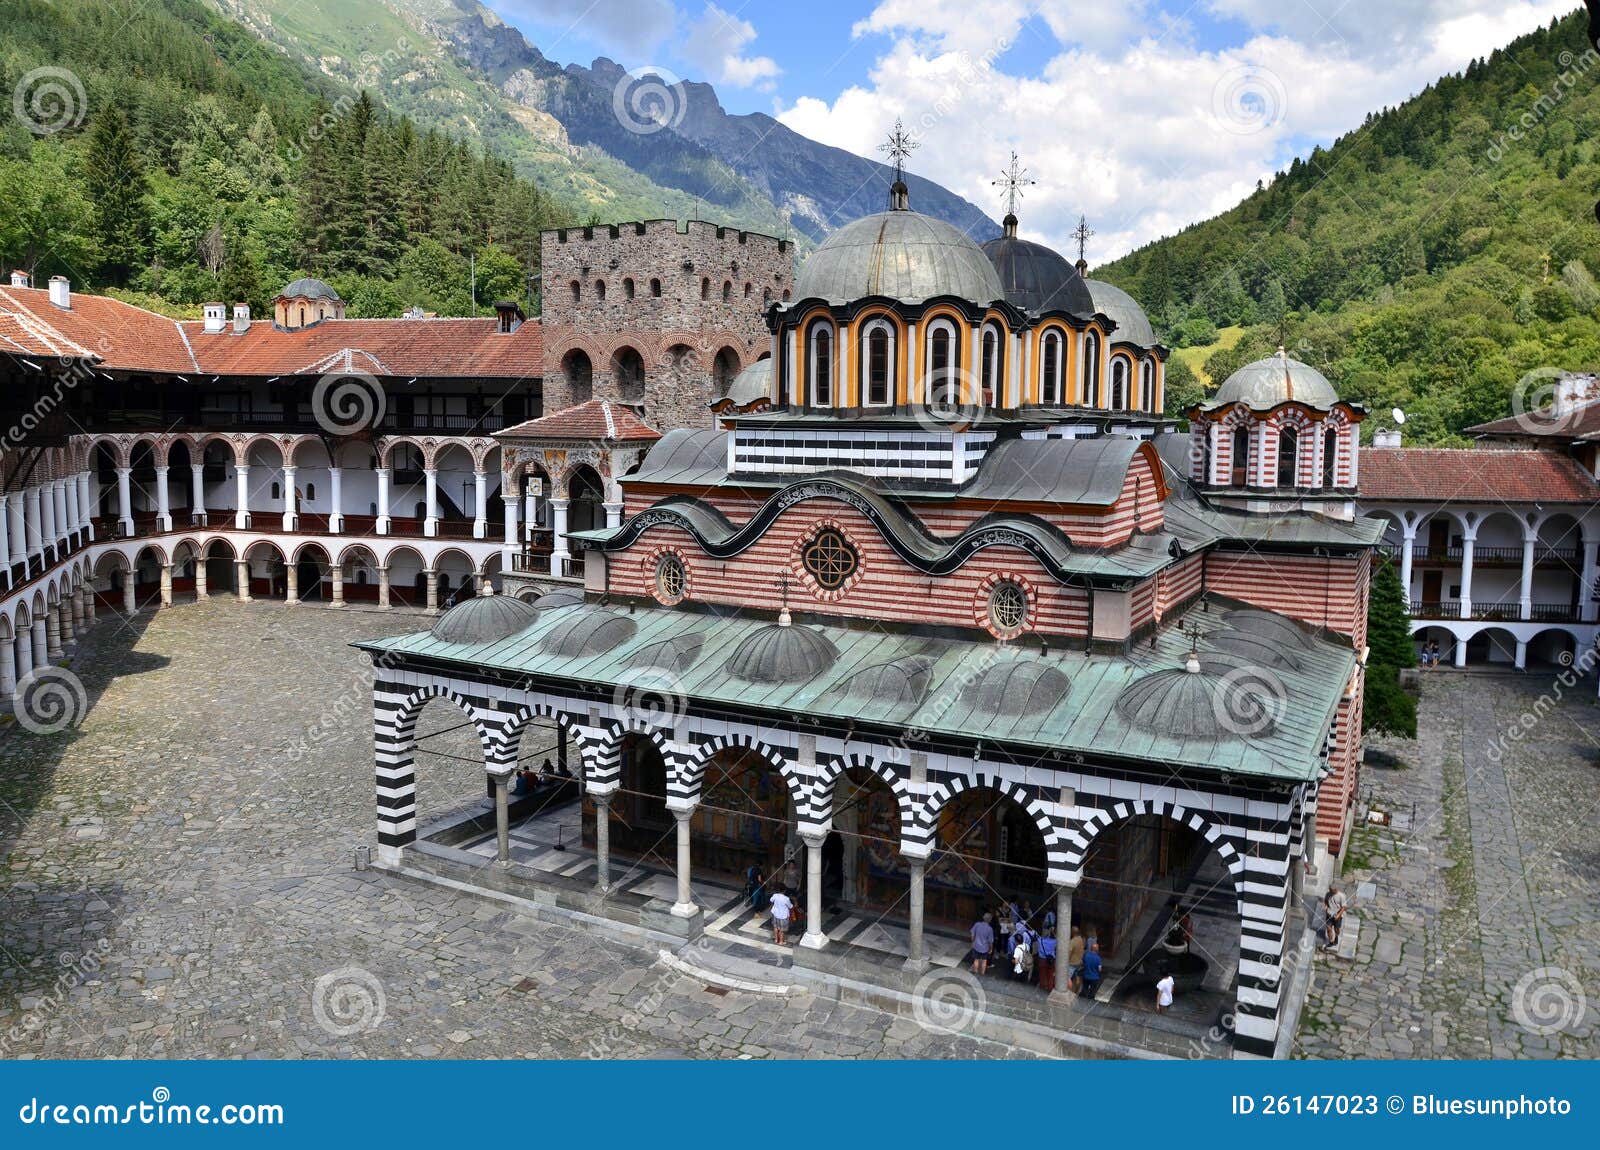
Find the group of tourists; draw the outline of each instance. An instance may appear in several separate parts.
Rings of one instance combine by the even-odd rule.
[[[1026,983],[1048,992],[1056,990],[1059,977],[1072,992],[1082,997],[1094,998],[1102,977],[1102,961],[1095,937],[1085,938],[1076,925],[1071,930],[1065,957],[1065,972],[1059,970],[1057,923],[1053,910],[1037,916],[1030,905],[1012,902],[983,914],[969,929],[971,973],[982,976],[990,973],[991,962],[998,964],[996,970],[1012,980]]]
[[[803,930],[804,913],[801,904],[798,869],[791,860],[784,869],[781,878],[775,883],[763,876],[759,868],[752,866],[747,869],[744,896],[753,910],[759,911],[765,909],[769,912],[774,942],[780,946],[788,944],[788,935]]]
[[[1428,669],[1434,669],[1439,666],[1442,656],[1440,646],[1436,640],[1430,639],[1423,646],[1419,657],[1421,665]]]

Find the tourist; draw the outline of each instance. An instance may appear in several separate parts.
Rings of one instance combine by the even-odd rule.
[[[1036,942],[1037,964],[1037,984],[1040,989],[1048,992],[1054,990],[1056,983],[1056,967],[1057,941],[1054,934],[1052,921],[1051,927],[1040,934]]]
[[[1090,941],[1083,959],[1081,996],[1092,1000],[1096,997],[1102,974],[1102,962],[1097,941]]]
[[[1156,985],[1156,1009],[1158,1013],[1167,1013],[1172,1005],[1175,987],[1175,980],[1170,971],[1165,971]]]
[[[758,911],[764,907],[766,901],[765,880],[759,868],[755,866],[747,868],[745,885],[743,893],[752,910]]]
[[[790,925],[790,920],[794,905],[787,887],[780,889],[772,895],[770,903],[775,944],[786,945],[786,938]]]
[[[1336,885],[1330,885],[1324,901],[1326,919],[1325,926],[1325,948],[1331,950],[1337,947],[1342,927],[1342,922],[1347,906],[1347,898]]]
[[[991,915],[986,911],[982,918],[975,922],[970,931],[972,950],[972,974],[983,975],[987,973],[989,960],[995,941],[995,934],[991,922]]]
[[[1033,938],[1032,933],[1024,922],[1020,922],[1011,939],[1012,975],[1015,980],[1027,982],[1031,980],[1033,969]]]
[[[1068,967],[1068,987],[1074,994],[1082,990],[1080,981],[1085,951],[1085,941],[1078,927],[1073,927],[1070,934],[1067,957]]]

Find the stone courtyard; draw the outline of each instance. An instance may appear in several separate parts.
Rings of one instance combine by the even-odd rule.
[[[215,600],[128,619],[103,618],[71,662],[88,693],[80,724],[52,735],[0,728],[0,1051],[2,1057],[1022,1057],[1024,1050],[798,991],[779,996],[715,987],[660,960],[659,946],[618,942],[577,925],[531,917],[467,893],[354,869],[355,848],[373,843],[369,669],[348,642],[424,627],[421,615]],[[1547,708],[1552,676],[1509,677],[1425,675],[1422,738],[1388,747],[1403,766],[1368,769],[1361,795],[1391,820],[1356,832],[1344,881],[1356,898],[1353,957],[1318,956],[1296,1052],[1304,1056],[1595,1056],[1600,838],[1595,816],[1600,727],[1590,679]],[[445,703],[423,711],[418,807],[428,818],[481,801],[484,781],[475,746]],[[1525,710],[1540,716],[1522,740],[1501,739]]]

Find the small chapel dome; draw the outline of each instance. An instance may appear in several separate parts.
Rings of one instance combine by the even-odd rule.
[[[836,647],[824,634],[810,627],[778,623],[761,628],[742,640],[729,658],[726,668],[729,674],[751,683],[781,683],[796,684],[808,681],[831,667],[838,655]]]
[[[796,301],[815,299],[842,305],[874,295],[906,303],[918,303],[944,295],[985,305],[1006,297],[998,276],[983,249],[966,234],[948,223],[902,208],[859,218],[834,231],[804,262],[793,290]]]
[[[1289,357],[1281,346],[1276,354],[1242,366],[1229,376],[1204,406],[1209,409],[1242,403],[1254,411],[1268,411],[1285,402],[1294,402],[1316,410],[1329,410],[1339,402],[1339,397],[1330,382],[1316,368]]]
[[[522,631],[537,621],[539,612],[533,605],[510,596],[492,594],[476,596],[461,602],[440,615],[431,628],[431,634],[439,641],[456,644],[480,644],[494,642]]]
[[[1188,666],[1163,669],[1142,676],[1123,689],[1115,702],[1115,711],[1129,725],[1164,737],[1217,740],[1236,738],[1246,731],[1257,737],[1270,734],[1275,724],[1272,705],[1248,681],[1211,662],[1191,662]]]
[[[631,639],[637,631],[637,624],[631,618],[600,609],[590,610],[581,609],[564,614],[564,619],[546,634],[540,643],[542,651],[553,656],[572,658],[604,653]]]
[[[320,299],[343,302],[337,291],[324,281],[313,277],[301,277],[289,283],[279,294],[278,298],[315,300]]]
[[[1040,660],[1015,658],[994,663],[984,669],[962,695],[976,714],[1012,718],[1046,715],[1065,699],[1070,689],[1070,681],[1065,674]]]

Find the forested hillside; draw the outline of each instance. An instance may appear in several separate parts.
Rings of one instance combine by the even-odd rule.
[[[1536,368],[1588,369],[1600,366],[1600,231],[1593,209],[1600,192],[1600,61],[1585,44],[1583,15],[1576,13],[1443,80],[1399,107],[1371,115],[1359,130],[1299,160],[1236,208],[1103,267],[1095,273],[1135,293],[1174,346],[1210,345],[1218,327],[1245,325],[1244,339],[1204,359],[1212,383],[1283,342],[1292,354],[1322,369],[1346,397],[1382,410],[1404,407],[1408,442],[1461,443],[1460,429],[1507,413],[1519,379]],[[1176,411],[1201,391],[1190,371],[1173,370],[1168,407]]]
[[[278,288],[303,271],[326,278],[345,296],[351,316],[394,315],[411,303],[449,315],[471,311],[469,258],[476,263],[478,306],[499,298],[526,298],[529,274],[537,269],[539,228],[574,219],[502,159],[385,112],[368,97],[296,64],[196,0],[0,0],[0,84],[22,102],[0,129],[0,266],[28,268],[38,280],[59,272],[85,288],[110,289],[159,310],[193,313],[193,305],[210,299],[245,300],[263,308]]]

